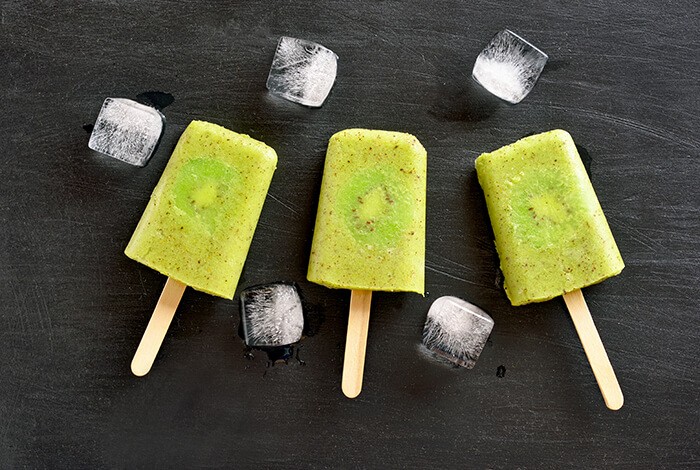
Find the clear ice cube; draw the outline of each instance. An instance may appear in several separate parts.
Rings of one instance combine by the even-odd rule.
[[[422,344],[430,351],[443,358],[448,360],[457,365],[471,369],[475,365],[492,330],[494,322],[488,314],[478,307],[461,299],[450,296],[444,296],[435,300],[429,310],[423,332]]]
[[[301,39],[282,36],[279,40],[266,85],[271,92],[293,102],[312,107],[320,107],[328,95],[334,83],[336,77],[338,56],[332,51],[319,44]]]
[[[472,74],[473,78],[488,91],[500,98],[513,104],[520,102],[531,91],[540,75],[548,59],[548,55],[518,35],[507,29],[496,34],[476,59]]]
[[[158,110],[129,99],[119,98],[106,98],[93,128],[88,145],[93,150],[136,166],[145,166],[152,155],[160,139],[164,126],[164,117]]]
[[[301,299],[295,285],[288,283],[272,283],[248,288],[241,292],[241,311],[244,339],[248,346],[259,347],[271,347],[288,345],[299,341],[302,335],[304,323]]]

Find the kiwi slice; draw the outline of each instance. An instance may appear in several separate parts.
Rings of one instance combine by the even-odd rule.
[[[237,171],[232,167],[220,161],[208,158],[198,158],[188,162],[182,167],[174,184],[175,206],[191,217],[197,218],[199,222],[211,230],[215,230],[222,220],[226,220],[225,213],[230,211],[233,200],[230,196],[239,178]]]
[[[404,185],[398,178],[378,168],[360,172],[352,177],[338,196],[339,206],[350,232],[355,239],[367,247],[373,247],[390,248],[397,245],[413,220],[413,210],[410,194],[405,190]]]
[[[517,236],[535,248],[542,249],[558,245],[563,241],[575,239],[577,230],[577,220],[582,212],[582,203],[577,190],[568,179],[562,177],[557,171],[540,171],[513,182],[511,193],[514,227]]]

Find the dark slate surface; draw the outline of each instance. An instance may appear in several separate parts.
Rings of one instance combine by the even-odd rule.
[[[697,2],[582,2],[577,7],[541,2],[319,2],[9,1],[0,4],[0,225],[0,467],[224,467],[251,468],[368,467],[538,468],[585,467],[700,467],[697,288],[700,278],[699,134],[700,12]],[[269,367],[263,353],[248,359],[238,336],[238,304],[188,290],[151,374],[139,380],[129,373],[129,364],[165,278],[125,257],[122,252],[181,131],[191,119],[207,119],[269,143],[281,157],[239,288],[280,279],[297,281],[313,311],[325,318],[316,335],[302,340],[298,360]],[[616,413],[606,410],[561,300],[513,309],[497,283],[497,261],[484,204],[473,170],[474,158],[529,133],[566,128],[592,157],[592,179],[627,265],[622,275],[584,291],[626,396],[625,408]],[[364,391],[356,401],[345,400],[339,388],[348,296],[304,281],[326,141],[334,132],[352,126],[408,131],[417,135],[429,152],[427,296],[376,293],[370,332]],[[170,92],[176,99],[165,111],[168,124],[161,146],[148,167],[140,170],[90,152],[84,125],[92,123],[105,96],[132,97],[146,91]],[[497,325],[474,371],[456,370],[434,364],[417,350],[422,326],[430,302],[443,294],[462,296],[490,312]],[[325,106],[315,111],[268,97],[263,84],[280,34],[316,40],[340,55],[339,79]],[[503,26],[515,30],[549,53],[551,60],[535,90],[520,104],[512,107],[488,98],[470,82],[471,66],[481,47]]]

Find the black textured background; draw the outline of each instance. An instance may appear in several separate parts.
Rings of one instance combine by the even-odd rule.
[[[0,4],[0,374],[0,467],[209,467],[251,468],[366,467],[509,468],[700,467],[697,289],[700,279],[699,115],[700,11],[697,2],[547,2],[463,1],[407,2],[56,1],[5,1]],[[299,360],[269,367],[263,353],[247,359],[238,336],[238,304],[188,290],[151,374],[139,380],[131,375],[128,366],[163,285],[165,277],[126,258],[122,252],[181,131],[194,118],[209,120],[264,141],[277,150],[280,160],[239,288],[280,279],[298,281],[311,307],[326,318],[316,335],[302,340]],[[473,170],[474,158],[529,133],[564,127],[592,155],[592,180],[628,268],[619,276],[584,291],[625,394],[627,404],[617,413],[606,410],[561,299],[513,309],[497,284],[497,261],[484,204]],[[363,393],[357,400],[344,399],[339,386],[349,294],[306,283],[305,272],[326,143],[332,133],[353,126],[406,131],[417,135],[428,151],[427,296],[375,293]],[[105,96],[132,97],[149,90],[171,93],[176,101],[165,110],[168,123],[161,146],[148,166],[141,170],[91,152],[83,125],[92,123]],[[496,323],[491,339],[473,371],[444,368],[419,353],[418,344],[426,312],[433,299],[446,294],[464,297],[490,312]],[[312,110],[270,97],[263,85],[280,34],[316,40],[340,56],[338,80],[323,109]],[[486,96],[469,79],[474,58],[491,36],[508,26],[547,52],[551,58],[535,90],[518,106],[508,106]]]

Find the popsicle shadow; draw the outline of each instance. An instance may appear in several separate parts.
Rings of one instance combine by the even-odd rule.
[[[465,230],[475,242],[468,246],[469,258],[474,261],[476,272],[475,279],[484,280],[484,284],[489,285],[489,292],[498,295],[499,301],[507,300],[503,288],[502,281],[503,277],[500,268],[499,260],[494,243],[494,235],[488,215],[484,194],[478,181],[476,170],[472,169],[467,175],[466,186],[467,209]]]
[[[306,273],[306,269],[310,255],[315,225],[318,209],[318,204],[322,182],[323,171],[325,163],[325,149],[323,155],[319,157],[315,166],[312,189],[311,209],[309,213],[309,217],[306,220],[306,230],[307,236],[302,259],[304,263],[303,272]]]
[[[592,182],[592,171],[591,173],[593,159],[592,157],[586,148],[577,144],[576,143],[576,147],[589,178]]]

